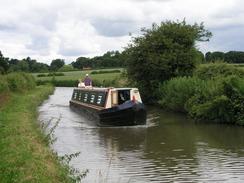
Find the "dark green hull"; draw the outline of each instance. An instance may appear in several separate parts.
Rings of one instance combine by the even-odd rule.
[[[123,104],[120,105],[112,108],[100,110],[95,109],[78,103],[78,102],[70,100],[70,106],[77,108],[83,113],[87,115],[88,117],[94,121],[95,121],[98,126],[126,126],[141,125],[145,125],[146,123],[146,110],[144,104],[136,102],[128,101]]]

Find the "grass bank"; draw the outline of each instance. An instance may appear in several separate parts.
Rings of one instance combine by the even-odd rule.
[[[53,92],[53,87],[49,86],[39,86],[34,89],[28,91],[15,93],[11,92],[9,95],[9,99],[4,106],[0,107],[0,152],[1,156],[0,161],[0,182],[66,182],[70,182],[68,175],[68,169],[60,164],[57,157],[52,152],[49,148],[47,142],[46,142],[37,122],[37,108],[46,97]]]

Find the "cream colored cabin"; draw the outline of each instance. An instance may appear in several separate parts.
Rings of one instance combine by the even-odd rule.
[[[108,88],[90,87],[92,86],[85,87],[84,85],[80,84],[79,84],[78,88],[74,90],[74,93],[72,99],[83,104],[99,109],[109,108],[123,104],[125,102],[130,100],[135,101],[142,103],[142,102],[139,91],[137,88],[111,88],[113,87]]]
[[[120,105],[125,102],[129,100],[134,100],[139,102],[142,103],[142,102],[139,91],[137,88],[110,88],[108,92],[108,96],[105,108],[110,108],[114,106]]]

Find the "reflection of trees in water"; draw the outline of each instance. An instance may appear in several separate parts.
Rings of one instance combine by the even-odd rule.
[[[154,176],[165,176],[165,171],[178,178],[185,177],[185,180],[189,180],[196,179],[199,174],[204,174],[202,167],[204,162],[202,160],[210,158],[211,153],[199,154],[205,147],[207,152],[212,152],[213,148],[218,150],[215,152],[227,153],[224,157],[227,160],[233,156],[233,153],[237,153],[239,157],[243,156],[244,138],[243,129],[239,127],[217,124],[195,123],[183,115],[180,115],[158,111],[160,117],[157,122],[158,126],[154,126],[147,128],[101,128],[99,131],[100,138],[109,150],[113,151],[113,155],[117,155],[118,153],[129,152],[130,156],[137,158],[129,160],[133,162],[137,162],[141,159],[140,163],[144,172],[148,171],[149,167],[148,167],[142,163],[146,161],[152,163],[150,166],[153,170],[152,174],[158,174]],[[218,169],[218,161],[214,161],[212,166]],[[191,175],[188,179],[186,173]],[[152,113],[156,111],[148,111]],[[140,152],[140,156],[139,154],[134,152]],[[219,156],[215,154],[216,158]]]
[[[218,172],[223,174],[233,170],[227,168],[225,164],[233,160],[237,169],[244,170],[244,167],[238,166],[237,165],[238,160],[244,161],[244,137],[243,128],[240,127],[216,124],[196,123],[190,120],[185,116],[172,113],[166,113],[157,109],[152,111],[149,107],[149,114],[155,114],[160,116],[155,123],[158,126],[150,125],[149,123],[148,127],[142,128],[138,127],[122,128],[99,128],[98,132],[100,141],[106,148],[108,153],[121,160],[118,163],[122,164],[131,171],[137,172],[142,176],[150,175],[151,176],[158,180],[170,180],[173,176],[175,180],[195,181],[200,180],[211,180],[211,177],[205,176],[212,173],[212,177],[216,177]],[[208,169],[204,169],[204,166],[208,166],[209,161],[211,164],[210,168],[216,171],[212,172]],[[220,170],[222,166],[225,171]],[[221,156],[221,161],[217,160]]]
[[[99,132],[100,140],[102,140],[101,144],[102,143],[106,145],[106,147],[107,147],[118,152],[123,151],[132,151],[140,149],[145,144],[147,129],[142,127],[130,127],[126,128],[126,127],[119,128],[115,128],[111,127],[112,128],[100,128],[98,132]]]
[[[162,112],[158,122],[159,126],[150,128],[147,133],[147,139],[144,151],[144,156],[154,162],[155,166],[158,167],[163,166],[167,171],[172,173],[175,172],[175,175],[180,175],[182,170],[187,169],[193,175],[197,175],[200,166],[202,166],[202,162],[200,158],[208,159],[212,155],[218,158],[219,154],[213,154],[212,150],[218,150],[214,152],[226,153],[224,157],[227,161],[232,158],[234,153],[241,160],[244,154],[243,148],[244,142],[244,136],[243,129],[240,127],[217,124],[195,123],[183,116],[175,114],[166,113]],[[205,149],[211,153],[199,155],[200,149]],[[213,166],[218,168],[218,161],[213,161]]]

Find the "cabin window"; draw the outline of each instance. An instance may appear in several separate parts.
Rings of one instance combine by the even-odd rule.
[[[96,96],[95,104],[99,105],[100,106],[104,106],[106,101],[107,92],[101,92],[97,93],[97,98]]]
[[[90,92],[79,90],[75,90],[73,94],[72,99],[85,103],[91,104],[104,107],[106,100],[107,92],[96,91]]]
[[[85,93],[84,96],[83,100],[85,103],[88,102],[88,93]]]
[[[79,95],[78,100],[81,101],[82,93],[80,91],[79,93],[78,97]]]
[[[127,101],[130,100],[130,90],[119,90],[118,93],[118,103],[119,105],[122,104]]]
[[[97,102],[95,102],[99,105],[102,103],[103,95],[98,95]]]
[[[72,99],[76,99],[77,95],[77,91],[74,91],[72,98]]]
[[[95,97],[96,95],[95,94],[91,94],[90,98],[90,102],[92,105],[95,101]]]

